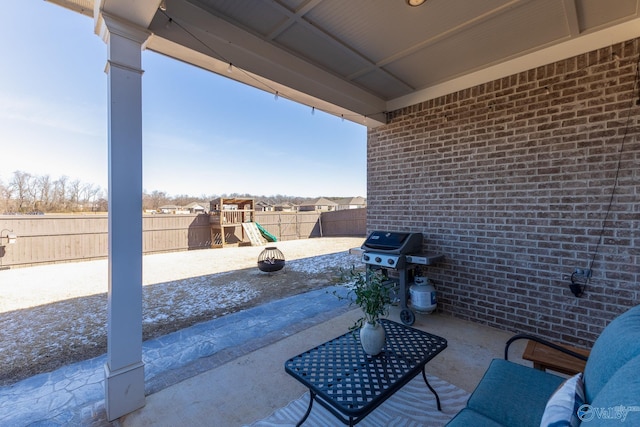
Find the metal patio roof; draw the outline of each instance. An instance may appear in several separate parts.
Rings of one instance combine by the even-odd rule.
[[[146,48],[332,114],[372,126],[385,123],[384,113],[422,101],[640,36],[640,0],[428,0],[420,6],[412,7],[404,0],[56,0],[48,0],[94,18],[99,33],[103,12],[153,32]]]

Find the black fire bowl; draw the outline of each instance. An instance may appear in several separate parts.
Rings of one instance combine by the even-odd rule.
[[[258,267],[261,271],[271,273],[269,272],[273,272],[281,270],[285,265],[285,260],[282,260],[277,259],[273,260],[268,260],[258,261]]]

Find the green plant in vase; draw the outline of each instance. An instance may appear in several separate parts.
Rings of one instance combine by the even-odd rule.
[[[384,346],[385,337],[384,328],[378,321],[381,317],[388,315],[390,306],[394,303],[393,294],[396,287],[394,282],[390,281],[382,270],[374,270],[368,269],[364,272],[355,270],[353,266],[349,273],[347,286],[348,290],[347,297],[351,302],[361,308],[363,316],[356,320],[350,330],[360,330],[360,338],[364,349],[367,354],[378,355]]]

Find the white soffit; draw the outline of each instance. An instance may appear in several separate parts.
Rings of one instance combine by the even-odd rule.
[[[541,66],[629,40],[640,37],[640,18],[611,27],[591,33],[509,60],[500,63],[415,92],[411,94],[387,102],[387,110],[392,111],[465,89],[478,85]]]

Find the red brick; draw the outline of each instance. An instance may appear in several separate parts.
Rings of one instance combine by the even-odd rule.
[[[614,315],[637,303],[640,292],[640,240],[637,236],[640,200],[637,171],[640,152],[640,107],[634,106],[639,94],[634,89],[635,70],[640,41],[636,39],[527,71],[388,113],[389,124],[368,131],[368,229],[419,229],[427,236],[426,249],[443,253],[447,262],[427,268],[428,273],[437,283],[441,311],[511,331],[527,331],[588,347]],[[569,281],[561,278],[579,268],[588,268],[593,260],[593,274],[580,300],[570,294]],[[616,191],[600,245],[600,233],[611,194],[623,136],[625,145]],[[613,51],[621,57],[614,62]]]

